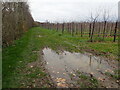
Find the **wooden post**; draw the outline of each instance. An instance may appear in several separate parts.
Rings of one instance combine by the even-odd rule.
[[[62,25],[62,35],[64,32],[64,22]]]
[[[74,36],[74,21],[72,24],[72,36]]]
[[[91,42],[93,42],[93,37],[95,26],[95,21],[94,19],[92,31],[90,39]]]
[[[106,25],[107,21],[105,21],[104,24],[103,36],[103,41],[105,37],[106,28]]]
[[[83,36],[83,28],[82,27],[83,27],[81,22],[81,37]]]
[[[92,23],[90,21],[89,32],[89,38],[91,35],[91,25]]]
[[[117,32],[117,26],[118,22],[116,22],[115,27],[114,38],[113,42],[117,41],[116,40]]]

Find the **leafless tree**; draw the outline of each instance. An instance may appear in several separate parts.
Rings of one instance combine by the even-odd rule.
[[[106,11],[108,10],[104,10],[103,16],[104,24],[103,35],[103,39],[104,41],[106,30],[107,21],[109,18],[109,12]]]
[[[31,16],[28,4],[25,2],[3,2],[2,5],[2,24],[3,22],[2,27],[3,31],[2,34],[3,42],[3,46],[7,46],[11,44],[13,41],[14,40],[18,39],[24,32],[28,31],[29,28],[33,26],[33,21],[34,23],[32,16]]]
[[[91,12],[91,21],[93,22],[93,26],[91,32],[90,38],[90,42],[93,42],[93,37],[95,28],[95,24],[97,20],[97,19],[99,16],[99,14],[97,14],[94,18]]]

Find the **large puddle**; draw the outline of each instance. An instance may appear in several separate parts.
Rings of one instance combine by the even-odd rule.
[[[43,57],[46,62],[46,67],[51,76],[53,80],[57,85],[59,87],[68,87],[70,85],[74,85],[75,83],[75,82],[71,80],[70,75],[71,74],[73,74],[75,77],[75,71],[78,71],[86,73],[91,74],[95,77],[99,79],[100,78],[104,78],[104,81],[106,85],[105,86],[117,87],[117,85],[114,81],[110,81],[109,77],[107,77],[102,73],[109,72],[113,74],[115,72],[113,72],[115,68],[118,68],[113,64],[109,64],[107,61],[100,57],[93,56],[89,54],[85,53],[87,54],[77,53],[71,53],[67,51],[61,52],[62,53],[57,53],[49,48],[44,48],[43,51],[44,54]]]

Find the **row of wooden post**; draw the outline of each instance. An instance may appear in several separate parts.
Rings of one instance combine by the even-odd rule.
[[[50,30],[52,30],[61,31],[63,35],[64,32],[68,32],[69,33],[73,36],[76,35],[80,35],[82,37],[86,34],[90,37],[90,41],[93,42],[93,39],[94,35],[97,35],[97,37],[103,37],[103,41],[105,38],[105,37],[109,36],[112,37],[113,35],[114,39],[113,40],[115,43],[116,39],[116,38],[118,34],[117,30],[118,28],[118,24],[117,20],[116,22],[108,22],[106,21],[102,22],[98,22],[95,21],[91,22],[79,22],[63,23],[48,23],[50,22],[43,23],[39,23],[41,27],[46,28]]]

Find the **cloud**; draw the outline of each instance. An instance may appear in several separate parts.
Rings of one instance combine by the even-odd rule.
[[[113,0],[115,1],[111,0],[29,0],[30,9],[33,17],[36,21],[47,21],[45,20],[57,22],[58,21],[79,21],[84,19],[88,19],[90,16],[91,11],[94,15],[97,11],[102,12],[102,10],[106,8],[108,11],[108,8],[111,14],[112,15],[116,14],[117,16],[117,2],[120,0]]]

